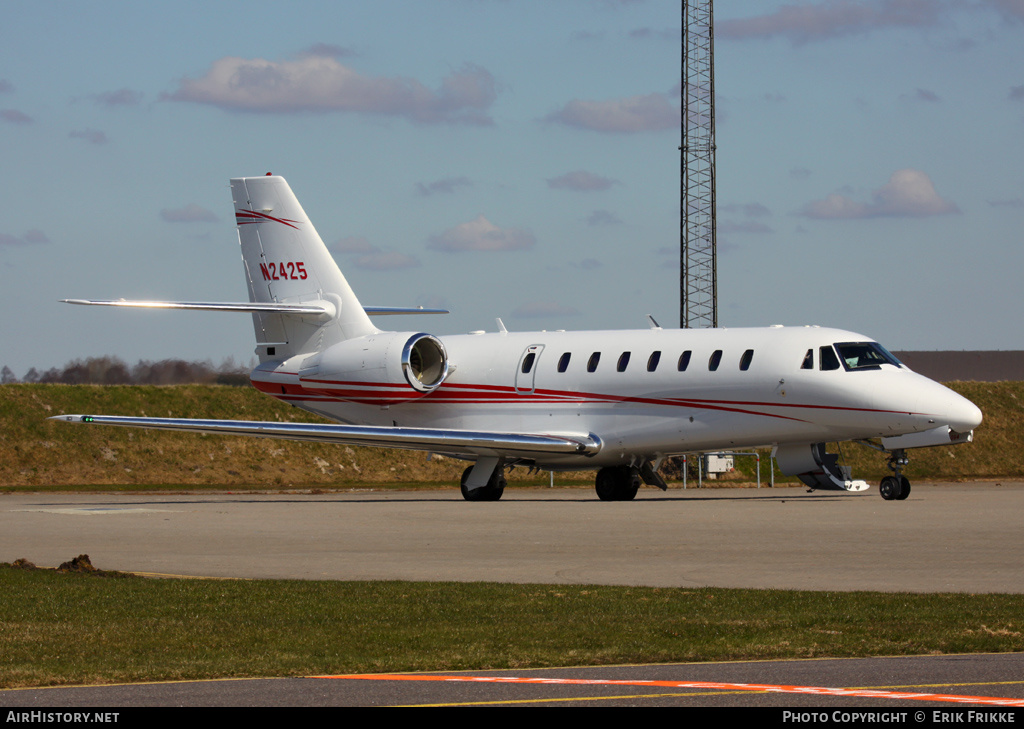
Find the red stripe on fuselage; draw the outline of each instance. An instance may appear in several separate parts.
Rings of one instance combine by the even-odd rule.
[[[350,402],[373,405],[386,405],[403,403],[436,404],[602,404],[632,403],[666,407],[689,407],[697,409],[731,412],[802,422],[807,422],[801,418],[747,409],[751,407],[803,407],[797,404],[783,404],[674,398],[654,398],[549,390],[536,390],[532,392],[521,392],[512,387],[495,385],[444,384],[432,393],[414,393],[407,385],[391,383],[367,383],[351,381],[305,380],[299,384],[252,380],[253,385],[262,392],[278,397],[284,394],[299,398],[304,397],[321,401]],[[867,410],[855,408],[810,405],[805,407],[837,410]],[[305,382],[316,382],[329,387],[306,387]],[[286,388],[284,393],[276,392],[282,385]]]

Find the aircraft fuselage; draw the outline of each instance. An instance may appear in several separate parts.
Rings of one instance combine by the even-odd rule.
[[[593,433],[604,445],[597,456],[552,456],[536,461],[546,467],[601,466],[667,454],[799,443],[873,438],[931,430],[941,425],[968,432],[981,417],[976,406],[947,388],[901,366],[885,362],[856,369],[822,369],[821,350],[839,343],[870,343],[871,339],[852,332],[814,327],[755,328],[692,330],[655,329],[593,332],[556,331],[480,333],[439,337],[447,351],[450,371],[443,383],[425,395],[386,377],[386,370],[367,367],[364,376],[301,367],[309,355],[261,365],[252,374],[253,385],[267,394],[338,421],[350,424],[539,433]]]

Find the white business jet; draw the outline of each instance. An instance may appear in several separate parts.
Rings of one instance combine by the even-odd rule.
[[[498,319],[499,331],[440,337],[425,333],[381,331],[370,315],[447,312],[436,310],[366,307],[360,303],[283,177],[269,176],[231,179],[239,242],[249,291],[249,303],[66,300],[75,304],[251,312],[255,330],[259,363],[249,376],[254,387],[267,394],[336,422],[320,424],[62,414],[55,419],[71,422],[230,434],[423,450],[473,461],[462,476],[461,489],[466,500],[497,500],[503,495],[505,469],[520,465],[547,470],[597,469],[596,492],[602,500],[633,500],[641,483],[667,488],[657,468],[671,455],[773,446],[779,469],[816,489],[859,491],[869,488],[825,449],[828,442],[860,441],[888,453],[893,475],[881,480],[880,493],[887,500],[906,499],[911,485],[903,473],[907,449],[968,442],[983,416],[974,404],[941,385],[909,370],[881,345],[857,333],[816,327],[664,330],[652,321],[648,330],[509,333]]]

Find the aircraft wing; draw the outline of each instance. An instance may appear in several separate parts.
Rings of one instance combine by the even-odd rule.
[[[326,301],[313,301],[306,303],[203,302],[154,301],[134,300],[99,300],[66,299],[61,302],[80,305],[109,306],[135,308],[222,311],[249,312],[334,316],[336,310],[334,304]],[[363,309],[369,315],[445,314],[451,313],[445,309],[417,307],[378,307],[368,306]]]
[[[423,428],[367,426],[332,424],[136,417],[128,416],[80,415],[56,415],[48,419],[64,422],[252,436],[304,441],[398,448],[478,456],[508,455],[528,457],[539,454],[572,455],[596,455],[602,447],[602,441],[595,434],[531,434]]]

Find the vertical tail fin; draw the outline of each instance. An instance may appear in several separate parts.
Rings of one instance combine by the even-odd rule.
[[[279,314],[253,313],[259,360],[284,358],[301,353],[313,354],[334,343],[377,331],[284,178],[275,176],[230,179],[239,239],[251,302],[302,303],[325,300],[334,305],[336,315],[325,323],[315,317]]]

